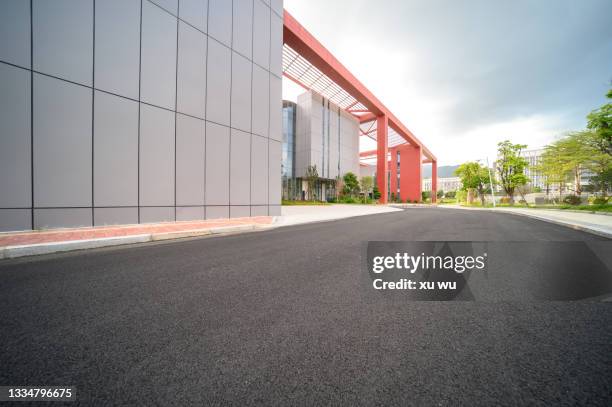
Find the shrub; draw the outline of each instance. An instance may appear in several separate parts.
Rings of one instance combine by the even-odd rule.
[[[593,201],[592,203],[595,205],[603,205],[608,204],[609,200],[609,197],[596,197]]]
[[[581,199],[579,196],[573,195],[567,195],[563,200],[563,201],[565,204],[574,205],[580,205],[581,203]]]
[[[456,197],[459,202],[465,202],[467,199],[467,191],[463,190],[460,190],[456,192]]]
[[[351,204],[359,202],[354,198],[350,196],[345,196],[339,199],[339,203],[344,203]]]
[[[456,197],[456,191],[449,191],[445,193],[445,198],[447,198],[451,199]]]
[[[503,204],[508,204],[512,201],[510,201],[510,197],[501,197],[500,199],[500,203]]]
[[[372,193],[373,199],[378,200],[379,198],[380,200],[381,194],[379,190],[377,185],[374,185]]]
[[[522,198],[519,202],[519,204],[527,205],[527,201],[523,199]]]

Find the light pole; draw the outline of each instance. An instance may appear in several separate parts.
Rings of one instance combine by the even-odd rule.
[[[486,157],[487,167],[489,175],[490,185],[491,191],[491,195],[494,209],[496,206],[495,197],[494,197],[492,180],[491,171],[489,163],[488,157]]]

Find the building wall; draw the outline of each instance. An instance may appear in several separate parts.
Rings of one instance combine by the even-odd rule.
[[[0,2],[0,230],[84,226],[280,214],[281,114],[282,0],[32,0],[7,0]]]
[[[298,96],[297,107],[296,140],[296,177],[304,177],[309,165],[316,165],[320,178],[333,179],[350,171],[359,176],[359,122],[343,109],[325,99],[319,94],[312,92],[307,92]]]
[[[370,176],[375,177],[376,175],[376,166],[374,165],[361,165],[360,168],[359,177]]]
[[[462,183],[460,177],[443,177],[438,179],[437,188],[438,191],[450,192],[451,191],[456,191],[462,188]],[[423,191],[432,191],[432,178],[424,178],[422,181],[422,187]]]

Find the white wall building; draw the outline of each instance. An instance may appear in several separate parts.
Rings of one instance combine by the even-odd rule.
[[[461,178],[457,177],[443,177],[438,179],[438,183],[437,185],[438,191],[450,192],[451,191],[456,191],[462,188]],[[431,182],[431,178],[424,178],[422,181],[422,191],[432,191]]]
[[[343,109],[316,93],[310,91],[298,96],[297,105],[296,136],[296,177],[304,177],[308,166],[316,165],[320,179],[334,179],[349,172],[359,175],[359,124],[357,119]]]

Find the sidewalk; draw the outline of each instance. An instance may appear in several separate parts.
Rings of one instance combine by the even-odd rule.
[[[202,221],[110,226],[87,228],[65,229],[8,233],[0,233],[0,258],[10,258],[74,250],[87,249],[110,246],[208,235],[215,234],[239,232],[266,228],[272,226],[273,217],[267,216],[260,217],[206,220]]]
[[[591,212],[582,213],[578,211],[547,209],[530,209],[517,207],[515,208],[507,207],[489,208],[467,207],[456,205],[438,205],[439,208],[455,209],[488,211],[510,213],[517,215],[529,217],[588,232],[609,238],[612,238],[612,216],[604,214],[590,213]]]
[[[307,223],[328,221],[352,217],[400,211],[403,210],[384,205],[333,204],[331,205],[306,205],[282,206],[282,216],[276,219],[275,226],[287,226]]]

